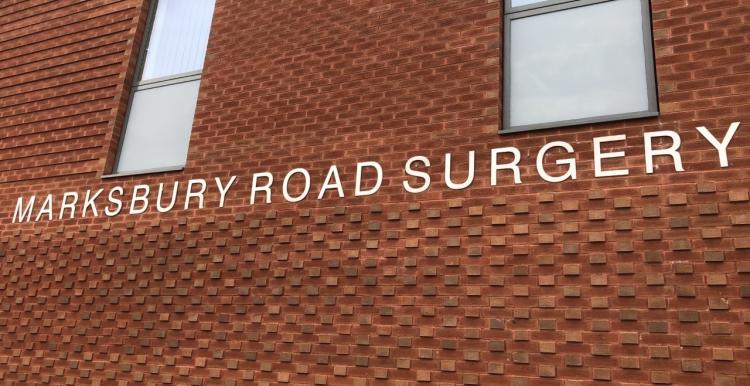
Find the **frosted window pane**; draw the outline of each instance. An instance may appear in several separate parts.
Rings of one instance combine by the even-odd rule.
[[[510,43],[510,124],[515,126],[644,111],[649,110],[640,0],[617,0],[512,20]]]
[[[151,79],[194,71],[202,69],[207,45],[214,6],[214,0],[159,0],[149,42],[142,76],[142,80]]]
[[[512,0],[511,2],[511,6],[513,7],[517,7],[532,4],[539,3],[547,0]]]
[[[195,111],[200,80],[136,91],[133,100],[130,111],[117,169],[118,172],[134,171],[165,167],[180,166],[185,165],[190,134]]]

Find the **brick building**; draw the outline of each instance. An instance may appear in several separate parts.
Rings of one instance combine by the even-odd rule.
[[[376,385],[596,385],[601,384],[750,385],[750,1],[742,0],[497,1],[490,0],[191,0],[200,7],[180,19],[193,29],[205,28],[206,50],[187,71],[160,72],[148,63],[157,46],[202,45],[202,39],[169,24],[168,0],[4,0],[0,2],[0,358],[1,384]],[[544,42],[574,52],[550,20],[578,28],[600,52],[588,47],[565,62],[541,48]],[[538,72],[560,71],[551,81],[574,80],[573,86],[535,90]],[[137,142],[162,135],[180,109],[190,124],[156,142]],[[561,107],[560,90],[584,93],[574,109]],[[608,6],[633,6],[634,13],[607,11]],[[187,61],[165,49],[162,61]]]

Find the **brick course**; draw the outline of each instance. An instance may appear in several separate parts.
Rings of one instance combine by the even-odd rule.
[[[491,0],[218,0],[185,171],[101,180],[113,164],[148,7],[142,0],[30,0],[0,2],[0,271],[0,383],[93,385],[148,384],[238,385],[242,384],[357,385],[385,384],[578,385],[608,384],[743,385],[750,383],[750,198],[750,1],[652,0],[660,117],[498,136],[501,94],[502,2]],[[119,185],[124,186],[233,175],[239,178],[225,207],[32,223],[10,224],[17,197]],[[338,164],[348,197],[285,203],[276,191],[273,204],[247,204],[252,173],[270,170],[278,182],[295,166],[311,170],[314,194],[331,163]],[[538,148],[554,140],[570,142],[576,150],[579,179],[551,185],[536,175],[534,161]],[[591,137],[625,133],[627,178],[593,178]],[[685,172],[677,173],[667,159],[658,158],[656,173],[645,175],[642,133],[670,129],[681,134]],[[513,185],[510,173],[501,172],[498,186],[489,185],[489,149],[514,145],[522,151],[522,185]],[[407,194],[402,187],[404,161],[417,154],[430,158],[433,184],[426,193]],[[352,197],[356,161],[380,161],[386,174],[382,189],[375,196]],[[454,153],[455,181],[463,179],[469,150],[477,151],[476,181],[470,188],[454,192],[441,183],[444,153]],[[743,122],[729,149],[730,168],[720,168],[717,153],[694,128],[706,125],[718,138],[735,121]],[[550,173],[555,171],[553,154],[547,161]]]

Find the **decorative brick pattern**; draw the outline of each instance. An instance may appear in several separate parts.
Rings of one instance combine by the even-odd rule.
[[[513,255],[514,244],[528,235],[514,235],[514,226],[537,227],[538,214],[561,209],[560,203],[575,200],[579,212],[603,211],[614,214],[615,199],[563,198],[571,194],[558,193],[550,200],[529,200],[520,214],[514,207],[485,200],[456,200],[413,206],[398,203],[360,207],[289,210],[199,217],[179,217],[141,222],[82,224],[13,232],[0,240],[5,264],[2,269],[3,345],[0,379],[10,382],[43,383],[103,383],[112,380],[183,384],[260,382],[337,384],[376,379],[392,382],[405,379],[456,384],[535,382],[533,378],[607,380],[622,377],[657,384],[694,384],[715,379],[717,373],[746,380],[748,287],[729,283],[745,281],[741,250],[722,239],[705,255],[727,257],[706,260],[689,248],[661,254],[661,260],[646,261],[649,252],[663,252],[664,240],[682,240],[684,230],[665,229],[661,240],[637,241],[638,250],[618,251],[619,238],[638,240],[645,231],[605,229],[606,241],[587,242],[582,231],[564,233],[562,223],[553,221],[538,229],[552,235],[556,243],[528,243],[528,254]],[[657,205],[667,213],[670,197],[660,194],[631,198],[634,206]],[[725,234],[744,231],[725,216],[711,222]],[[711,194],[719,206],[747,211],[747,202],[732,203],[727,195]],[[568,239],[584,250],[595,247],[598,253],[563,252]],[[502,235],[511,241],[505,245],[493,245],[491,235]],[[699,217],[700,205],[687,204],[686,214]],[[476,246],[481,251],[473,255],[454,240]],[[584,215],[581,228],[598,223]],[[693,230],[690,241],[701,243],[700,233]],[[494,223],[496,216],[505,216],[507,223]],[[700,193],[684,194],[693,203]],[[636,210],[630,210],[633,222],[641,217]],[[666,224],[659,216],[651,221]]]
[[[102,180],[116,148],[147,8],[141,0],[29,1],[0,4],[0,293],[0,384],[122,385],[126,384],[251,385],[589,385],[600,384],[745,385],[750,377],[750,213],[748,156],[750,115],[750,6],[745,0],[689,1],[653,0],[652,5],[661,116],[656,118],[499,136],[501,3],[491,0],[408,1],[404,0],[242,1],[218,0],[187,165],[185,172]],[[240,176],[226,207],[21,224],[9,223],[17,196],[228,175]],[[367,159],[382,162],[387,179],[375,196],[313,199],[298,203],[248,204],[250,173],[271,170],[277,178],[291,168],[305,166],[320,183],[329,164],[338,163],[348,193],[353,185],[353,164]],[[536,149],[553,140],[569,141],[578,151],[579,179],[558,184],[547,184],[533,174]],[[659,158],[654,175],[644,175],[640,133],[663,128],[680,132],[685,173],[675,173],[671,164]],[[624,178],[593,178],[591,136],[628,133],[625,161],[632,174]],[[522,150],[523,185],[514,185],[507,174],[497,187],[489,186],[488,149],[513,145]],[[403,161],[418,153],[431,157],[434,185],[426,193],[411,195],[401,189]],[[455,180],[465,176],[467,150],[477,150],[476,182],[467,190],[451,191],[440,182],[443,153],[455,152]],[[734,121],[744,122],[729,149],[730,168],[720,169],[716,152],[693,128],[701,124],[720,134]]]

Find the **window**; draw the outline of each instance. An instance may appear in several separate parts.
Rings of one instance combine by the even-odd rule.
[[[649,0],[506,0],[504,27],[504,67],[503,132],[513,132],[659,115],[654,72]]]
[[[145,36],[147,43],[139,64],[139,70],[134,87],[114,172],[118,174],[145,172],[181,168],[186,161],[189,138],[193,121],[214,6],[214,0],[160,0],[151,2],[155,9],[150,18],[149,27]]]

